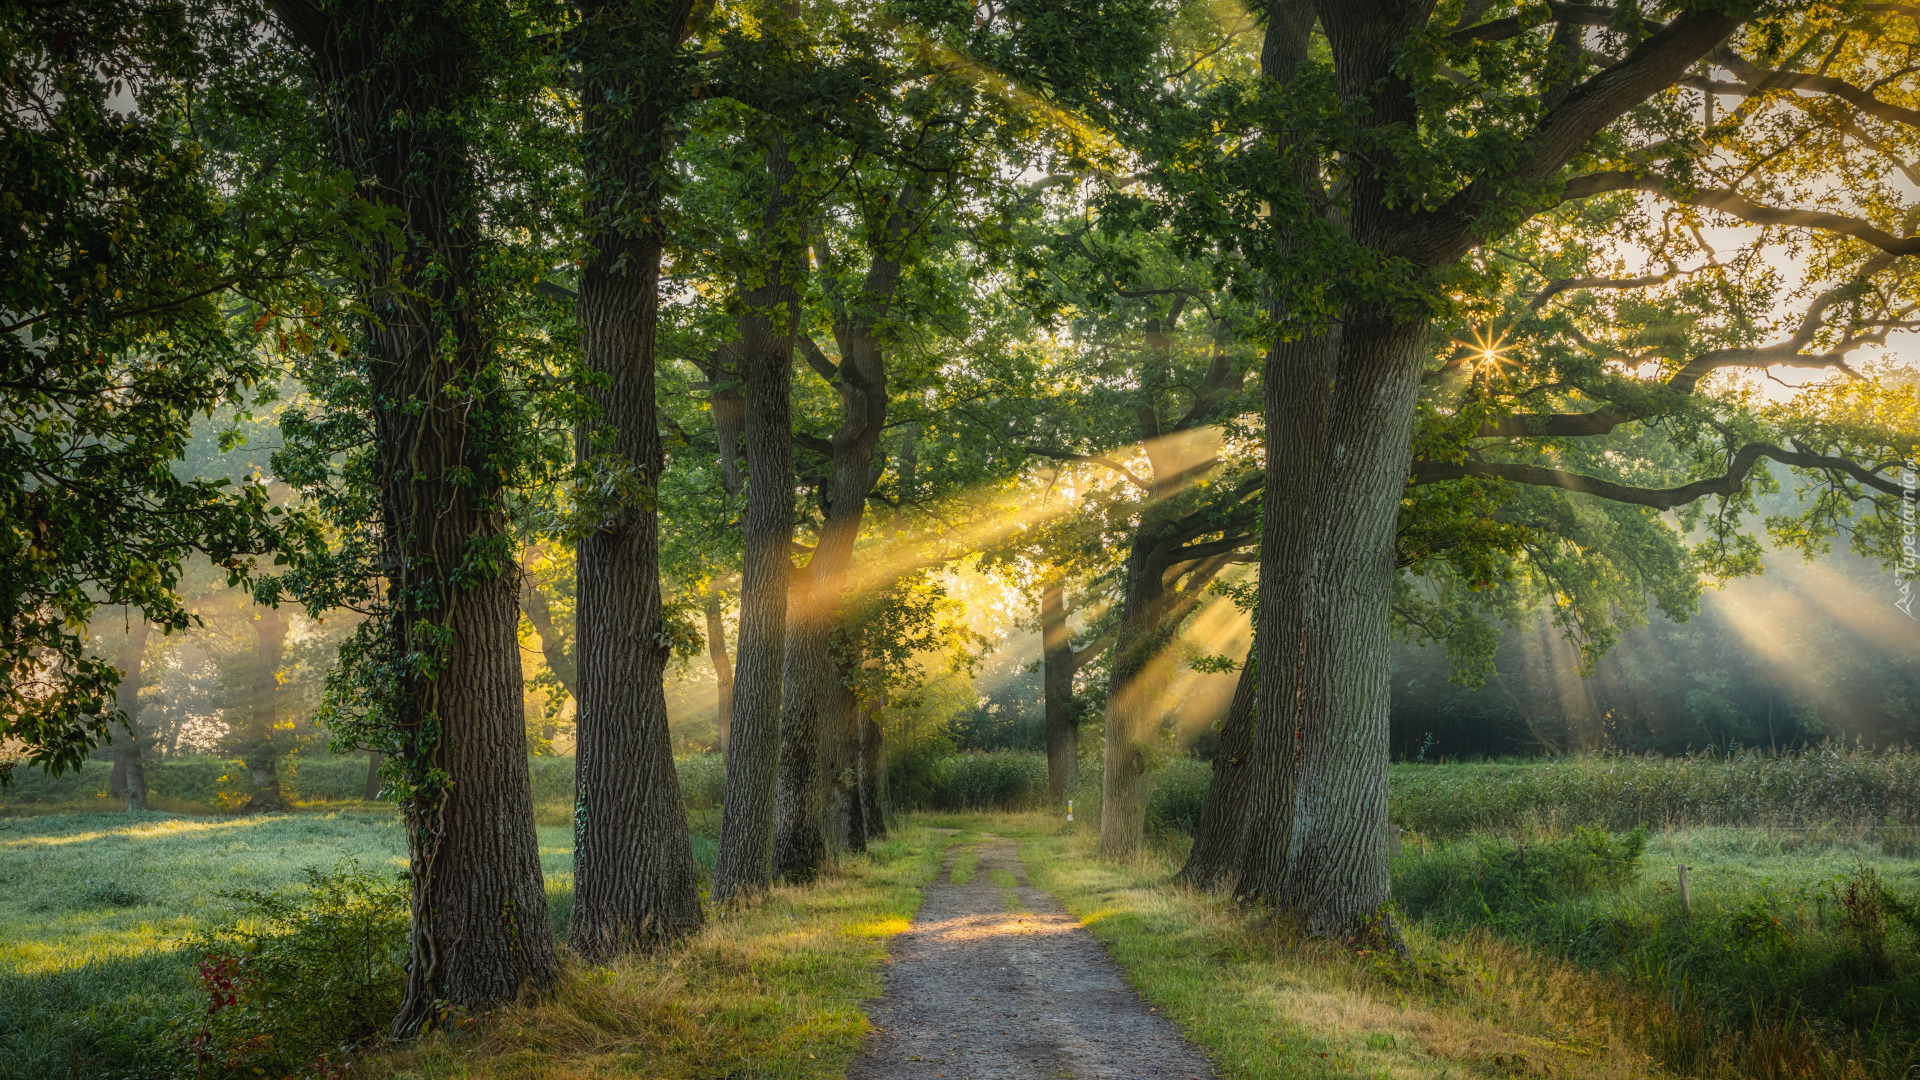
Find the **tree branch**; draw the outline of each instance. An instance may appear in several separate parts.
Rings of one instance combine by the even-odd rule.
[[[1060,461],[1073,461],[1100,465],[1120,474],[1143,491],[1151,491],[1153,486],[1127,468],[1111,458],[1099,455],[1088,455],[1034,446],[1020,446],[1012,448],[1017,451]]]
[[[1583,198],[1606,191],[1639,190],[1655,194],[1681,205],[1690,205],[1718,211],[1754,224],[1816,229],[1851,236],[1895,256],[1920,255],[1920,236],[1896,237],[1864,220],[1822,211],[1769,207],[1754,203],[1737,192],[1725,189],[1698,189],[1683,193],[1663,177],[1615,171],[1604,173],[1587,174],[1567,184],[1565,199]]]
[[[1725,474],[1670,488],[1655,489],[1631,486],[1563,470],[1525,464],[1471,460],[1460,462],[1417,462],[1412,472],[1412,483],[1419,485],[1471,478],[1500,480],[1533,486],[1552,487],[1622,503],[1645,506],[1665,512],[1709,496],[1731,497],[1740,491],[1750,470],[1763,457],[1796,467],[1845,472],[1859,482],[1885,494],[1903,496],[1903,489],[1891,480],[1848,459],[1820,455],[1802,450],[1789,451],[1769,444],[1757,443],[1745,446],[1734,455]]]

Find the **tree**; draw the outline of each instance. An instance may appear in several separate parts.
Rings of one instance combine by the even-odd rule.
[[[275,465],[341,517],[341,551],[297,569],[293,583],[312,610],[370,600],[373,615],[343,654],[329,714],[338,741],[381,751],[408,826],[413,924],[406,1001],[394,1024],[395,1037],[410,1037],[431,1023],[446,1003],[478,1010],[550,984],[558,975],[532,817],[515,608],[517,575],[501,494],[524,464],[523,418],[509,391],[499,348],[501,272],[522,273],[479,233],[485,203],[476,169],[487,103],[519,100],[500,72],[501,50],[523,48],[527,29],[506,11],[431,1],[319,5],[288,0],[273,5],[281,28],[305,58],[313,100],[332,143],[318,152],[349,171],[382,216],[383,228],[355,236],[365,257],[352,277],[358,338],[338,338],[347,365],[318,350],[306,363],[309,388],[339,398],[323,416],[289,413],[283,423],[291,445]],[[534,68],[521,63],[502,65],[509,78]],[[342,475],[334,472],[337,451],[349,452]]]
[[[142,733],[138,723],[140,709],[139,696],[144,687],[144,657],[151,626],[145,618],[128,624],[117,660],[117,668],[124,673],[115,689],[117,711],[121,715],[118,724],[118,745],[115,749],[111,784],[112,794],[125,796],[128,813],[147,810],[148,789],[145,775]]]
[[[741,254],[736,318],[738,341],[733,350],[744,387],[742,431],[748,505],[742,521],[742,575],[736,669],[731,708],[726,790],[713,893],[720,900],[764,890],[771,880],[775,835],[775,777],[778,764],[781,691],[791,562],[794,475],[791,433],[791,369],[795,336],[799,332],[806,246],[798,175],[786,132],[772,120],[757,124],[747,142],[761,159],[749,189],[762,210],[753,232],[758,255]],[[793,14],[770,4],[765,7],[764,41],[769,50],[792,48]]]
[[[1856,217],[1769,208],[1744,196],[1697,186],[1703,173],[1768,175],[1764,154],[1734,153],[1726,166],[1708,156],[1719,135],[1701,141],[1674,91],[1703,59],[1727,68],[1752,55],[1846,55],[1854,28],[1901,16],[1879,13],[1820,15],[1676,6],[1659,21],[1636,11],[1615,24],[1590,9],[1556,8],[1540,26],[1487,6],[1278,4],[1268,9],[1262,83],[1247,87],[1249,136],[1210,174],[1170,165],[1158,175],[1182,190],[1175,216],[1227,201],[1239,223],[1234,230],[1271,285],[1275,341],[1266,363],[1267,452],[1252,816],[1238,889],[1299,912],[1312,929],[1345,934],[1366,926],[1385,899],[1386,683],[1381,665],[1397,576],[1405,485],[1484,480],[1553,487],[1660,511],[1714,495],[1737,508],[1755,465],[1763,457],[1823,474],[1859,495],[1893,495],[1884,460],[1748,439],[1746,422],[1702,421],[1725,440],[1700,446],[1692,464],[1713,473],[1663,489],[1513,459],[1474,440],[1600,434],[1624,419],[1676,414],[1602,409],[1483,422],[1415,465],[1412,435],[1439,323],[1497,312],[1482,299],[1508,266],[1490,246],[1554,206],[1635,188],[1769,225],[1824,230],[1861,239],[1896,258],[1900,242]],[[1775,349],[1737,348],[1682,358],[1660,351],[1668,395],[1690,393],[1703,374],[1730,366],[1832,362],[1799,355],[1807,339]],[[1486,324],[1480,349],[1445,349],[1441,364],[1506,355]],[[1719,556],[1738,556],[1737,521],[1721,514]],[[1854,247],[1841,262],[1875,272],[1890,266]],[[1817,337],[1835,299],[1814,301],[1808,337]],[[1596,389],[1625,396],[1645,381],[1623,376]],[[1540,296],[1608,285],[1577,276]],[[1746,113],[1741,130],[1763,131]]]
[[[306,296],[301,276],[326,250],[325,222],[345,212],[331,183],[272,186],[251,175],[224,176],[185,118],[188,101],[205,97],[249,44],[247,19],[212,4],[71,3],[22,8],[11,21],[0,108],[0,174],[10,179],[0,218],[0,412],[13,436],[0,447],[0,736],[23,744],[27,760],[56,771],[76,766],[119,717],[107,702],[120,673],[85,650],[84,626],[100,606],[130,606],[165,634],[191,623],[176,590],[185,559],[205,553],[240,584],[253,573],[252,557],[300,541],[300,527],[269,508],[263,488],[184,476],[178,470],[194,417],[243,398],[272,372],[255,332],[229,312]]]
[[[590,398],[598,412],[581,425],[577,451],[590,476],[579,499],[595,520],[578,545],[579,714],[576,721],[575,898],[571,943],[584,957],[602,961],[637,945],[674,939],[700,926],[701,917],[689,835],[672,754],[662,679],[672,648],[662,610],[657,512],[654,503],[665,461],[657,417],[655,383],[663,177],[668,125],[687,98],[682,43],[689,29],[693,1],[643,2],[586,6],[578,33],[583,97],[581,144],[591,248],[580,275],[579,324]]]
[[[288,750],[276,736],[280,726],[279,701],[279,676],[288,629],[286,618],[278,609],[269,607],[255,614],[252,621],[257,643],[246,737],[243,746],[243,755],[252,789],[246,808],[247,813],[286,811],[288,807],[278,771],[278,760]]]

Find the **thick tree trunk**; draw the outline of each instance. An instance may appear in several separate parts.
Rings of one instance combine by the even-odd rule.
[[[383,786],[381,773],[385,758],[380,752],[368,752],[367,769],[363,787],[363,800],[374,801],[378,799]]]
[[[144,687],[143,669],[145,649],[152,624],[143,617],[130,625],[117,664],[123,675],[115,691],[116,705],[125,716],[117,726],[114,768],[120,779],[120,794],[124,795],[127,813],[148,810],[148,793],[138,719],[140,708],[139,695]]]
[[[824,805],[823,750],[824,706],[835,677],[829,646],[832,612],[824,595],[829,587],[819,581],[821,549],[827,545],[823,541],[795,591],[790,616],[782,688],[776,797],[776,826],[772,868],[775,878],[801,882],[813,879],[826,856],[826,840],[820,821]]]
[[[1246,821],[1246,808],[1251,779],[1251,763],[1258,678],[1251,654],[1242,669],[1230,707],[1223,723],[1219,748],[1212,762],[1212,775],[1188,859],[1178,877],[1198,888],[1233,888],[1239,872]]]
[[[702,918],[686,818],[673,759],[663,684],[667,661],[659,568],[659,530],[654,498],[665,463],[655,396],[655,348],[661,239],[654,224],[660,203],[657,172],[665,143],[666,108],[655,85],[635,86],[632,66],[642,58],[670,66],[673,47],[683,35],[693,0],[684,0],[659,11],[640,3],[607,5],[589,12],[582,68],[582,145],[593,249],[582,270],[579,311],[585,367],[599,377],[585,391],[599,413],[578,431],[578,455],[616,491],[643,491],[610,499],[597,529],[579,542],[576,628],[578,667],[574,873],[575,893],[570,944],[582,957],[599,963],[639,946],[672,940],[698,927]]]
[[[254,621],[256,636],[256,657],[248,736],[242,751],[252,789],[246,813],[281,812],[289,809],[277,768],[281,750],[276,730],[278,719],[278,671],[282,661],[288,628],[285,616],[278,609],[266,608]]]
[[[718,901],[764,890],[771,881],[775,822],[775,778],[778,762],[793,521],[794,472],[791,425],[791,372],[793,340],[799,317],[803,246],[786,234],[797,194],[790,190],[797,174],[783,139],[775,135],[766,155],[767,206],[761,224],[774,249],[761,286],[742,291],[738,349],[745,388],[744,446],[748,483],[748,505],[742,521],[742,580],[736,669],[720,839],[712,894]]]
[[[829,785],[837,783],[841,764],[850,754],[851,706],[831,651],[832,631],[840,616],[842,594],[869,494],[878,478],[876,455],[886,419],[888,386],[882,346],[874,330],[885,314],[900,275],[899,251],[893,249],[908,233],[919,198],[910,184],[897,196],[880,249],[874,252],[854,310],[836,320],[835,337],[841,358],[833,378],[842,403],[842,421],[831,439],[831,473],[818,543],[794,596],[800,601],[795,611],[789,644],[781,714],[774,873],[785,880],[810,880],[826,858],[825,834]]]
[[[1329,428],[1328,488],[1342,497],[1326,501],[1318,559],[1326,569],[1310,586],[1308,628],[1315,642],[1305,658],[1293,827],[1281,900],[1314,932],[1350,936],[1363,930],[1388,900],[1387,797],[1390,597],[1395,574],[1394,542],[1399,509],[1411,456],[1410,438],[1427,335],[1425,323],[1400,321],[1383,312],[1350,312],[1339,345],[1339,376]]]
[[[1280,897],[1292,843],[1302,669],[1312,636],[1307,624],[1307,589],[1316,571],[1315,546],[1323,520],[1324,460],[1333,341],[1322,336],[1275,344],[1266,361],[1267,467],[1265,476],[1261,576],[1256,636],[1250,662],[1259,672],[1248,793],[1235,889],[1241,897],[1273,902]]]
[[[1078,712],[1074,703],[1073,680],[1076,672],[1063,585],[1050,584],[1043,587],[1040,603],[1043,661],[1043,708],[1050,798],[1055,805],[1064,804],[1068,791],[1078,779]]]
[[[718,592],[708,592],[704,603],[708,652],[716,676],[716,729],[717,749],[724,755],[727,750],[731,722],[734,675],[733,665],[728,653],[722,599]]]
[[[511,545],[498,494],[517,425],[514,403],[498,381],[483,316],[487,288],[479,272],[477,184],[465,123],[486,93],[474,65],[485,49],[471,38],[472,15],[434,0],[397,4],[372,0],[273,0],[280,22],[309,57],[341,164],[363,180],[360,192],[390,209],[398,248],[374,237],[361,290],[368,316],[363,347],[370,384],[389,614],[384,628],[398,673],[383,707],[391,721],[374,735],[401,760],[399,793],[407,821],[413,922],[405,999],[392,1029],[395,1038],[413,1037],[452,1007],[480,1010],[544,988],[559,975],[533,825],[517,629],[517,569],[501,553]]]

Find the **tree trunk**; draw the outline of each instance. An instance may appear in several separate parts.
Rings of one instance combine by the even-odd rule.
[[[861,715],[856,695],[837,662],[834,678],[826,698],[827,743],[825,749],[823,771],[829,779],[831,795],[829,813],[839,821],[839,842],[842,849],[856,854],[865,852],[870,834],[859,784]]]
[[[392,1030],[395,1038],[412,1038],[452,1007],[481,1010],[545,988],[559,975],[532,815],[518,637],[517,577],[499,491],[519,430],[515,399],[502,387],[484,318],[490,288],[481,273],[479,183],[468,146],[469,123],[488,93],[476,64],[486,49],[472,37],[475,16],[442,0],[273,0],[278,19],[309,58],[341,164],[362,180],[359,191],[391,212],[390,231],[370,237],[360,298],[367,312],[362,346],[374,425],[372,475],[379,492],[388,613],[383,628],[392,675],[369,737],[402,760],[396,781],[408,828],[412,926],[405,998]]]
[[[1411,457],[1411,431],[1427,334],[1427,324],[1400,320],[1385,312],[1349,312],[1339,344],[1338,380],[1329,427],[1328,489],[1342,494],[1326,501],[1318,560],[1326,569],[1312,584],[1307,627],[1316,644],[1305,655],[1293,828],[1282,898],[1312,932],[1349,936],[1362,932],[1389,899],[1387,796],[1390,598],[1396,572],[1394,545],[1399,508]]]
[[[718,592],[709,592],[705,599],[706,635],[709,655],[716,677],[716,736],[719,753],[726,754],[731,722],[734,669],[728,653],[722,599]]]
[[[1040,603],[1043,661],[1043,709],[1050,798],[1055,805],[1064,804],[1068,791],[1078,779],[1078,714],[1073,695],[1074,655],[1067,619],[1064,587],[1056,583],[1043,586]]]
[[[1144,677],[1162,638],[1154,616],[1162,598],[1161,576],[1165,568],[1152,558],[1158,537],[1138,533],[1127,562],[1120,630],[1117,637],[1104,724],[1105,741],[1100,819],[1101,851],[1110,856],[1128,855],[1138,847],[1144,831],[1145,780],[1158,696]]]
[[[1325,489],[1324,460],[1333,341],[1323,336],[1276,343],[1267,357],[1265,381],[1267,424],[1261,575],[1255,639],[1250,664],[1259,670],[1248,793],[1235,889],[1242,898],[1275,903],[1280,897],[1292,843],[1302,671],[1312,634],[1308,626],[1307,592],[1315,570],[1315,546],[1325,513],[1319,502]]]
[[[888,830],[884,811],[882,785],[885,771],[885,761],[882,731],[869,712],[863,711],[858,718],[858,791],[865,834],[868,844],[884,837]]]
[[[671,654],[664,640],[656,500],[664,459],[654,386],[661,239],[655,222],[661,201],[658,170],[664,152],[667,111],[679,92],[634,84],[633,65],[671,69],[674,46],[684,35],[693,0],[683,0],[658,13],[640,2],[608,5],[589,11],[582,63],[582,144],[593,249],[582,270],[579,311],[584,361],[597,379],[585,390],[599,414],[579,429],[578,457],[610,482],[599,527],[579,542],[576,632],[580,679],[576,725],[575,894],[570,943],[589,962],[603,962],[635,947],[672,940],[698,927],[702,918],[687,823],[672,754],[662,679]]]
[[[566,633],[554,623],[550,601],[540,589],[528,583],[523,590],[521,598],[522,608],[540,641],[542,657],[569,697],[579,704],[578,663],[570,648],[572,643]]]
[[[384,755],[378,752],[369,752],[367,760],[368,764],[363,790],[363,800],[374,801],[379,798],[382,787],[381,769],[384,762]]]
[[[145,648],[152,625],[143,617],[130,624],[122,646],[118,666],[124,675],[115,690],[116,707],[124,714],[118,726],[119,744],[115,750],[114,769],[120,775],[121,791],[126,800],[126,811],[131,813],[148,810],[148,793],[138,719],[140,708],[139,695],[144,687],[143,669]]]
[[[791,189],[797,176],[783,137],[773,135],[766,156],[767,205],[761,225],[773,248],[762,285],[742,291],[738,353],[745,385],[744,447],[748,482],[748,505],[742,521],[742,579],[736,667],[721,830],[712,895],[718,901],[764,890],[771,881],[775,818],[775,777],[778,761],[793,520],[794,473],[791,424],[791,372],[793,340],[800,313],[799,281],[804,272],[803,247],[787,234],[797,195]]]
[[[895,250],[909,232],[920,196],[910,183],[898,194],[880,247],[874,252],[855,309],[836,320],[835,337],[841,358],[833,379],[842,403],[842,420],[831,440],[831,473],[819,540],[794,596],[800,600],[791,627],[781,714],[774,873],[784,879],[805,881],[816,875],[826,856],[824,828],[828,785],[836,780],[844,747],[822,743],[852,732],[844,682],[831,653],[832,630],[839,618],[846,577],[863,519],[867,497],[878,478],[876,455],[886,421],[888,384],[882,346],[874,331],[885,315],[900,274],[899,251]]]
[[[281,752],[276,735],[278,716],[278,671],[282,661],[288,628],[285,616],[275,608],[265,608],[254,620],[256,635],[256,661],[252,689],[251,712],[243,755],[252,789],[245,813],[282,812],[289,808],[277,769],[277,762]]]
[[[786,645],[779,730],[775,839],[771,872],[778,879],[800,882],[812,880],[825,859],[826,845],[821,823],[825,794],[822,773],[824,706],[835,677],[829,643],[833,613],[825,594],[830,586],[819,581],[823,567],[818,566],[826,541],[822,541],[794,591]]]
[[[1258,680],[1252,655],[1243,664],[1230,707],[1223,723],[1219,748],[1212,762],[1212,773],[1189,857],[1178,876],[1196,888],[1234,888],[1240,866],[1251,777],[1251,761]]]

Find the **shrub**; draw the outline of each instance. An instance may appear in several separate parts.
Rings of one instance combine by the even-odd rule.
[[[1778,753],[1754,750],[1665,758],[1616,755],[1569,757],[1517,764],[1469,765],[1399,764],[1391,769],[1391,815],[1395,821],[1419,833],[1436,836],[1527,827],[1560,827],[1595,824],[1618,830],[1643,825],[1812,825],[1840,822],[1872,827],[1899,846],[1920,819],[1920,753],[1906,748],[1876,752],[1828,744],[1798,752]]]
[[[190,944],[198,957],[196,968],[205,1000],[204,1016],[186,1044],[201,1077],[330,1075],[356,1047],[382,1034],[401,1004],[407,944],[407,896],[401,879],[372,875],[349,860],[328,873],[307,869],[307,890],[296,897],[252,890],[227,894],[242,907],[242,919]]]
[[[1146,811],[1147,827],[1154,831],[1192,834],[1197,828],[1212,775],[1212,764],[1194,758],[1182,757],[1168,760],[1151,776]]]
[[[931,765],[926,803],[930,808],[952,810],[1022,810],[1044,805],[1048,795],[1046,761],[1043,754],[1020,751],[988,751],[966,753],[940,758]]]
[[[1526,842],[1490,838],[1451,846],[1432,858],[1398,862],[1394,893],[1415,918],[1432,918],[1455,924],[1525,920],[1539,911],[1571,898],[1622,887],[1635,879],[1648,840],[1644,828],[1616,836],[1597,828],[1579,828],[1569,835]]]
[[[688,810],[711,810],[720,807],[723,800],[725,781],[724,757],[718,753],[690,754],[677,760],[677,769],[683,802]]]

